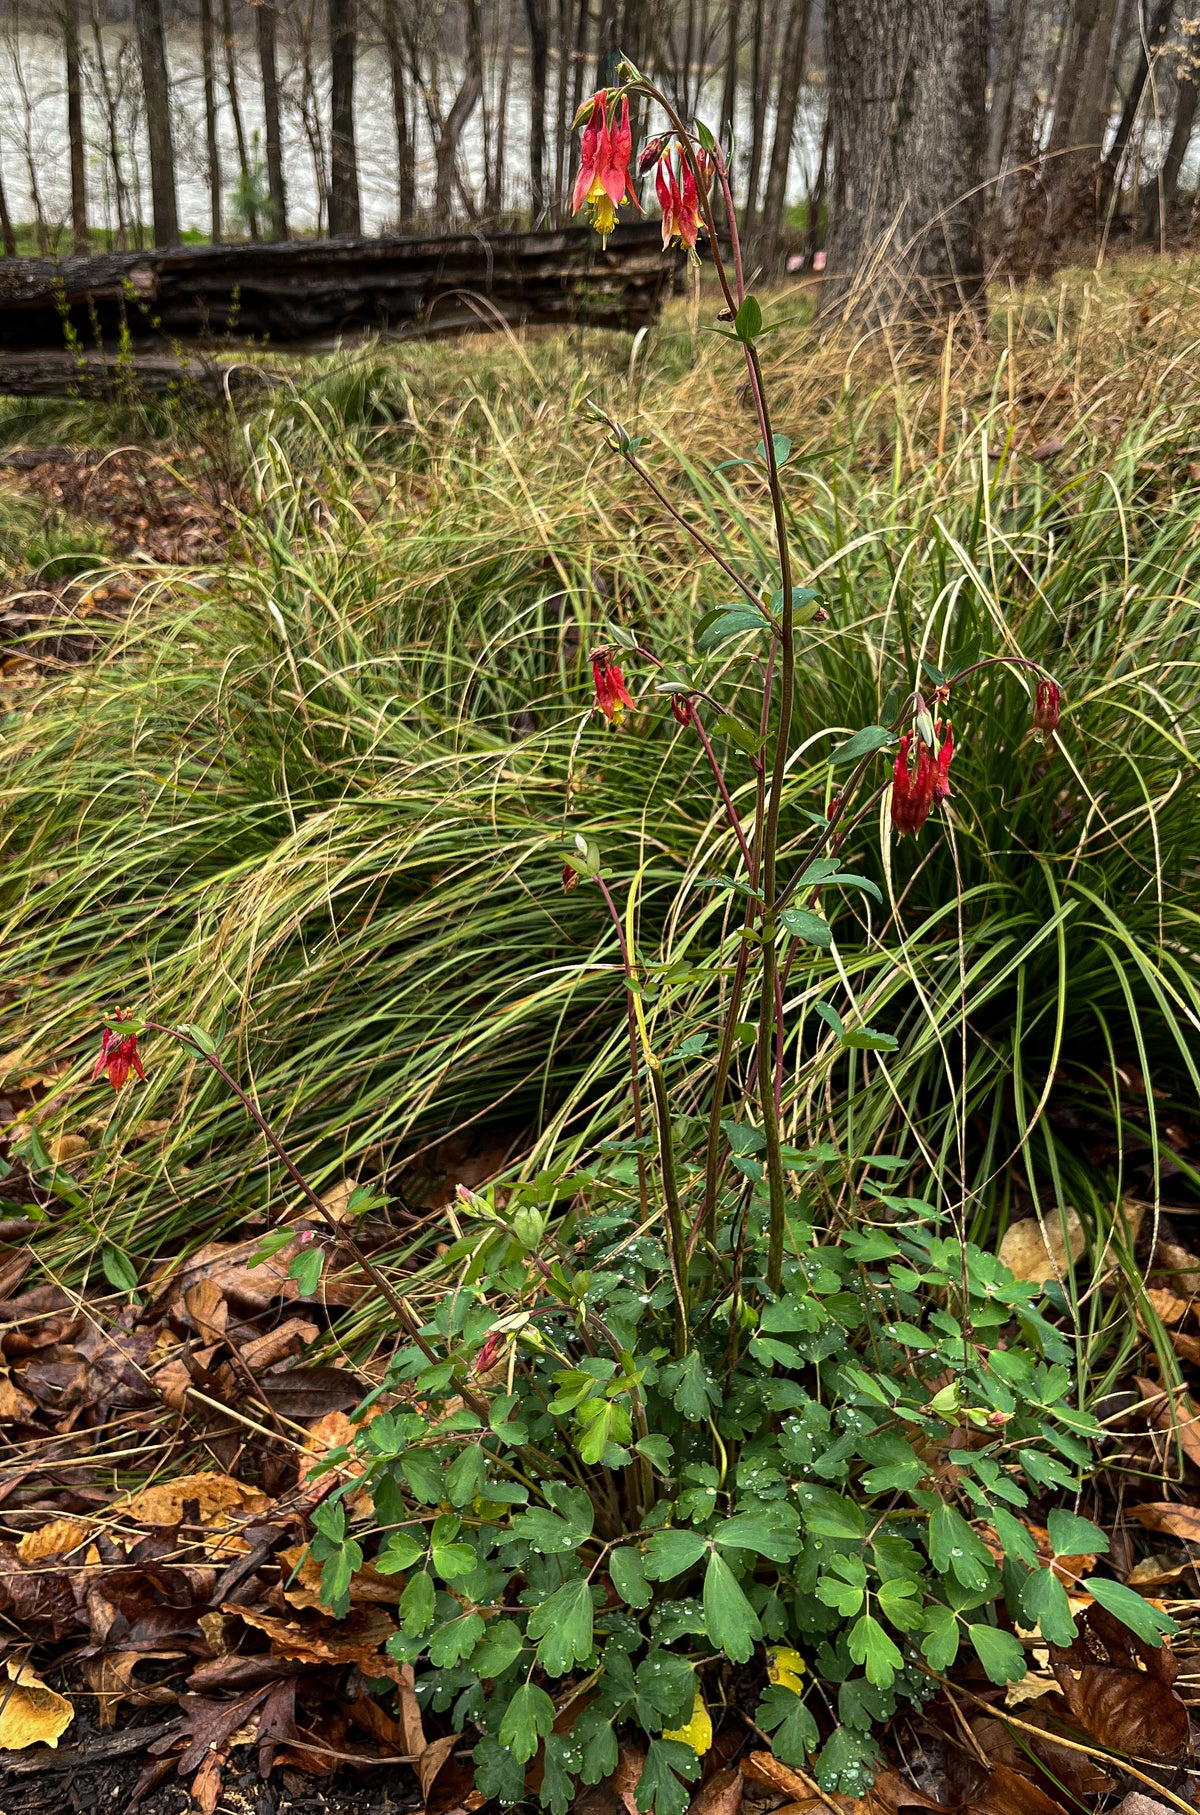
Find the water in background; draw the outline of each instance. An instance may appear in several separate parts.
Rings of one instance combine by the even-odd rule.
[[[64,69],[60,42],[41,33],[8,31],[0,41],[0,167],[13,220],[34,220],[30,175],[32,163],[46,219],[53,226],[69,219],[69,176]],[[382,54],[367,49],[358,60],[355,101],[363,229],[368,235],[393,227],[397,211],[395,138],[389,70]],[[210,224],[200,44],[195,35],[177,31],[169,40],[180,227],[207,232]],[[136,216],[150,218],[149,165],[132,33],[114,27],[106,29],[103,46],[118,104],[123,169]],[[311,232],[318,226],[318,186],[301,108],[302,72],[296,52],[282,40],[278,51],[289,228]],[[117,216],[104,113],[89,88],[98,81],[93,56],[85,76],[84,116],[88,151],[89,219],[93,226],[117,227]],[[527,210],[529,110],[525,58],[516,55],[510,79],[502,209]],[[823,101],[812,91],[802,101],[789,174],[788,199],[799,200],[811,186],[819,158]],[[234,125],[222,82],[219,120],[225,229],[240,232],[230,202],[238,172]],[[237,51],[238,86],[246,133],[263,135],[257,56],[245,43]],[[484,108],[476,108],[460,144],[460,167],[468,192],[482,198],[484,178]],[[418,106],[418,209],[432,210],[434,169],[433,144],[427,120]],[[316,65],[316,111],[327,139],[328,67]],[[500,75],[490,58],[485,85],[489,126],[494,132]],[[701,109],[716,125],[722,79],[717,73],[707,87]],[[448,110],[462,70],[450,64],[442,72],[442,113]],[[748,100],[738,122],[738,143],[749,150],[750,126]],[[768,154],[774,131],[773,114],[766,125]],[[554,68],[548,113],[554,117]]]

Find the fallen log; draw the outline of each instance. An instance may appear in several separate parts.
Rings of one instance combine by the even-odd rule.
[[[66,396],[118,399],[185,391],[220,398],[275,382],[269,372],[244,362],[230,364],[201,355],[181,358],[175,354],[141,353],[113,356],[96,352],[76,353],[61,350],[24,352],[0,351],[0,394],[27,397]]]
[[[588,228],[522,233],[211,245],[68,258],[0,260],[0,341],[7,350],[63,348],[70,332],[85,347],[108,344],[119,331],[138,340],[168,337],[218,344],[265,337],[275,344],[313,343],[353,330],[388,329],[409,336],[439,335],[482,326],[585,323],[634,331],[656,319],[681,255],[663,252],[656,224],[623,225],[603,249]]]

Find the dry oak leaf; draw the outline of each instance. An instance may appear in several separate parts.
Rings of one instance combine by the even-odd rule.
[[[1070,1648],[1051,1647],[1051,1665],[1072,1714],[1096,1741],[1115,1752],[1153,1759],[1174,1758],[1188,1746],[1190,1735],[1188,1710],[1172,1686],[1179,1664],[1167,1644],[1157,1649],[1145,1645],[1101,1608],[1091,1608],[1085,1626]]]
[[[278,1552],[278,1561],[288,1570],[283,1591],[285,1600],[296,1609],[321,1609],[320,1587],[323,1567],[312,1557],[306,1543]],[[351,1604],[371,1603],[396,1606],[405,1588],[400,1577],[384,1577],[369,1563],[364,1563],[355,1574],[350,1585]]]
[[[639,1815],[636,1802],[636,1793],[645,1765],[645,1754],[640,1748],[628,1743],[622,1743],[619,1747],[617,1767],[608,1781],[610,1790],[623,1806],[629,1815]]]
[[[183,1516],[185,1502],[194,1502],[198,1504],[200,1522],[205,1525],[228,1525],[237,1514],[262,1513],[273,1504],[267,1495],[224,1474],[201,1473],[178,1477],[117,1500],[111,1508],[114,1515],[146,1524],[167,1526],[177,1524]]]
[[[1171,1503],[1148,1503],[1125,1508],[1126,1515],[1152,1530],[1164,1532],[1185,1542],[1200,1543],[1200,1508]]]
[[[715,1772],[702,1787],[690,1805],[687,1815],[738,1815],[743,1796],[744,1780],[739,1770],[727,1768]]]
[[[996,1765],[988,1783],[969,1800],[963,1815],[1064,1815],[1063,1806],[1026,1777],[1004,1765]]]
[[[71,1702],[47,1686],[28,1665],[8,1659],[5,1665],[9,1681],[0,1694],[0,1749],[19,1750],[41,1743],[56,1749],[60,1737],[75,1717]]]
[[[228,1322],[229,1310],[228,1303],[218,1284],[211,1278],[203,1277],[185,1289],[183,1296],[183,1305],[189,1321],[204,1343],[215,1344],[223,1340]]]
[[[93,1527],[88,1523],[72,1517],[60,1517],[22,1536],[15,1548],[22,1563],[32,1563],[52,1555],[65,1555],[75,1550],[92,1536]]]
[[[1068,1248],[1071,1260],[1078,1260],[1086,1247],[1086,1235],[1078,1213],[1068,1207],[1064,1219],[1055,1211],[1043,1218],[1031,1218],[1010,1224],[1003,1237],[998,1252],[998,1260],[1020,1280],[1043,1283],[1061,1278],[1066,1273]]]
[[[357,1664],[367,1677],[387,1676],[399,1684],[402,1666],[385,1654],[386,1642],[397,1628],[378,1607],[353,1609],[348,1617],[340,1621],[306,1625],[239,1604],[229,1604],[221,1609],[269,1636],[272,1653],[279,1658],[317,1664]]]
[[[36,1401],[23,1391],[8,1375],[4,1374],[0,1378],[0,1423],[7,1424],[18,1422],[26,1422],[36,1414],[37,1408]]]

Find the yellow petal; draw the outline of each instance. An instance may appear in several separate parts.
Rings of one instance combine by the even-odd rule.
[[[62,1733],[73,1719],[74,1711],[69,1701],[46,1686],[28,1666],[8,1659],[5,1666],[10,1682],[0,1693],[0,1749],[17,1750],[39,1743],[55,1748]]]
[[[803,1692],[802,1676],[806,1669],[805,1659],[796,1650],[786,1647],[773,1647],[769,1651],[768,1676],[770,1683],[784,1687],[799,1695]]]
[[[692,1717],[687,1726],[676,1730],[664,1731],[662,1735],[664,1739],[679,1741],[688,1745],[701,1757],[711,1748],[713,1736],[712,1722],[699,1688],[697,1686]]]

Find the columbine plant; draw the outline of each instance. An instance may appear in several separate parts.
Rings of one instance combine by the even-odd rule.
[[[934,1204],[895,1189],[898,1155],[854,1156],[788,1144],[786,979],[804,947],[830,947],[829,892],[879,889],[843,867],[842,847],[889,790],[892,830],[920,837],[949,788],[955,741],[945,708],[973,675],[1014,657],[985,658],[911,688],[831,752],[838,784],[784,873],[780,830],[793,751],[793,681],[799,643],[826,615],[793,571],[782,475],[790,445],[773,427],[759,354],[762,308],[746,289],[726,155],[705,126],[687,127],[663,95],[626,65],[622,87],[588,99],[576,202],[607,235],[630,188],[630,97],[661,110],[667,123],[639,160],[662,202],[664,236],[694,250],[703,235],[723,300],[720,327],[744,363],[775,535],[773,571],[744,572],[675,505],[623,428],[593,405],[615,451],[719,568],[737,596],[696,623],[693,653],[671,660],[619,624],[590,656],[603,735],[638,735],[638,711],[617,654],[700,747],[728,826],[735,867],[713,883],[742,902],[738,926],[710,963],[720,1012],[703,1116],[677,1114],[667,1083],[675,1064],[705,1051],[705,1031],[663,1052],[654,1021],[656,978],[637,957],[635,887],[617,888],[596,843],[580,830],[562,856],[565,887],[594,886],[614,927],[626,985],[632,1127],[585,1168],[458,1197],[450,1289],[426,1323],[382,1280],[406,1339],[358,1416],[357,1475],[334,1486],[315,1516],[326,1604],[344,1614],[367,1545],[378,1573],[402,1577],[392,1654],[415,1667],[419,1695],[472,1742],[478,1791],[507,1805],[531,1797],[564,1815],[578,1786],[610,1776],[624,1740],[638,1761],[637,1809],[683,1815],[717,1720],[831,1790],[862,1794],[878,1759],[872,1732],[901,1702],[930,1696],[963,1648],[996,1685],[1024,1675],[1028,1642],[1068,1647],[1077,1631],[1065,1584],[1108,1539],[1088,1518],[1035,1503],[1079,1491],[1099,1428],[1072,1398],[1071,1351],[1031,1285],[1017,1282]],[[1098,1573],[1082,1583],[1099,1607],[1153,1645],[1172,1624],[1130,1589]],[[761,684],[752,722],[722,704],[706,661],[716,651],[753,662]],[[817,1008],[837,1050],[890,1052],[898,1044],[828,1001]],[[1062,703],[1054,681],[1038,676],[1034,727],[1052,739]],[[739,814],[726,765],[745,762],[754,810]],[[233,1083],[211,1044],[193,1028],[172,1030]],[[828,1173],[851,1185],[849,1215],[833,1217]],[[322,1208],[253,1104],[238,1091],[304,1192]],[[730,262],[718,243],[712,193],[720,193]]]

